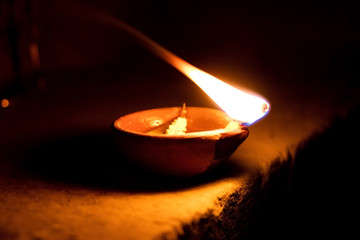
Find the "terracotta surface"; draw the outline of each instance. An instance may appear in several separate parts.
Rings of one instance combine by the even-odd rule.
[[[228,130],[224,130],[231,120],[224,112],[215,109],[194,107],[186,107],[187,130],[187,134],[176,135],[158,134],[148,134],[152,130],[167,123],[170,123],[180,115],[182,107],[174,107],[172,108],[160,108],[147,110],[128,114],[117,119],[114,123],[113,134],[116,142],[120,150],[130,161],[134,161],[140,165],[156,173],[173,176],[188,177],[204,173],[207,169],[211,168],[230,156],[245,139],[248,135],[248,129],[244,126],[239,125],[238,129]],[[120,153],[119,160],[122,156]]]

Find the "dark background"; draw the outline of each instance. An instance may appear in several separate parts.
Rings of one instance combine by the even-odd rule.
[[[359,18],[355,3],[351,1],[220,1],[190,1],[185,0],[169,1],[156,0],[150,1],[83,1],[7,0],[1,2],[0,15],[0,97],[10,99],[10,105],[23,108],[28,117],[39,116],[39,112],[48,112],[42,121],[53,123],[52,129],[61,128],[67,120],[65,116],[72,116],[83,126],[103,128],[120,115],[142,109],[169,106],[178,106],[185,102],[189,105],[217,107],[214,103],[196,86],[178,71],[141,47],[123,31],[99,22],[93,15],[99,13],[109,14],[135,27],[163,46],[194,65],[234,85],[248,88],[266,97],[279,90],[282,98],[292,101],[295,91],[298,96],[325,102],[329,100],[328,95],[343,95],[340,101],[332,102],[335,109],[344,104],[351,105],[356,95],[354,89],[358,89],[359,67]],[[29,44],[38,45],[40,65],[34,65],[29,54]],[[62,109],[61,115],[56,109]]]
[[[189,1],[185,0],[169,1],[158,0],[148,1],[80,1],[7,0],[1,2],[0,37],[1,42],[0,55],[0,87],[2,95],[11,95],[8,85],[15,81],[27,91],[39,88],[50,92],[59,86],[70,85],[81,85],[86,89],[88,81],[100,86],[122,81],[126,92],[133,91],[132,86],[137,86],[136,92],[155,89],[156,93],[166,92],[166,98],[186,98],[186,91],[198,91],[191,88],[192,84],[165,63],[143,49],[119,29],[92,20],[91,11],[107,13],[128,23],[143,32],[168,49],[198,67],[225,80],[265,93],[254,81],[246,80],[242,75],[260,79],[284,88],[294,86],[298,82],[321,83],[310,88],[321,87],[329,82],[344,81],[356,85],[359,74],[357,69],[359,52],[359,18],[355,3],[350,1],[231,1]],[[28,46],[32,41],[38,44],[41,64],[41,69],[31,65]],[[144,72],[147,77],[139,76],[137,81],[126,87],[126,78],[123,74]],[[95,73],[110,75],[101,77],[77,76],[74,80],[66,74],[86,72],[91,76]],[[36,83],[39,70],[47,77],[46,83]],[[55,80],[59,74],[65,74],[60,84]],[[173,89],[181,87],[186,88],[184,94]],[[190,86],[182,86],[188,82]]]

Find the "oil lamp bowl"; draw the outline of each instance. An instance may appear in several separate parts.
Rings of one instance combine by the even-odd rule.
[[[222,111],[210,108],[192,107],[186,107],[187,133],[182,135],[173,135],[150,133],[154,129],[159,129],[178,117],[182,109],[181,107],[169,107],[146,110],[133,113],[118,118],[113,125],[113,133],[118,147],[127,158],[141,166],[160,174],[185,177],[192,176],[202,173],[216,165],[222,160],[228,158],[247,137],[249,133],[246,127],[239,124],[237,128],[232,130],[226,130],[224,129],[232,120]]]

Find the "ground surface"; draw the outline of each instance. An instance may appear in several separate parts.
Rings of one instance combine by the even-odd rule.
[[[331,122],[336,114],[341,114],[331,103],[339,101],[333,91],[329,91],[325,100],[315,101],[309,93],[306,98],[283,99],[275,90],[267,95],[273,106],[269,116],[250,127],[250,135],[229,160],[209,174],[186,180],[165,179],[150,174],[117,158],[106,121],[110,119],[112,113],[104,111],[102,115],[89,120],[92,110],[80,105],[88,102],[77,101],[73,106],[71,102],[51,103],[52,107],[40,100],[20,101],[21,106],[7,109],[3,112],[8,121],[2,124],[2,154],[0,183],[1,235],[2,239],[136,239],[174,238],[178,234],[183,232],[182,225],[190,224],[211,213],[212,217],[224,217],[224,211],[228,211],[229,200],[235,202],[238,207],[242,205],[247,206],[248,202],[242,202],[250,192],[255,180],[259,181],[260,173],[262,183],[266,183],[274,166],[289,165],[289,156],[293,156],[297,147],[314,133],[323,131]],[[298,94],[288,89],[287,94],[295,96]],[[69,112],[68,107],[74,107],[79,110]],[[257,183],[257,190],[261,190],[261,183]],[[251,214],[244,210],[244,215]]]

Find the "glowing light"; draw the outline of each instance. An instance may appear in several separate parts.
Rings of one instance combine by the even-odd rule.
[[[39,68],[41,67],[40,56],[38,46],[35,42],[33,42],[29,44],[29,52],[30,58],[32,63],[35,68]]]
[[[244,123],[245,124],[249,125],[262,118],[268,113],[270,106],[268,102],[263,98],[235,88],[213,76],[185,62],[179,62],[176,67],[194,82],[221,108],[233,119]]]
[[[7,108],[10,104],[9,100],[4,98],[4,99],[1,100],[1,107],[3,108]]]
[[[123,30],[129,34],[146,48],[190,78],[197,85],[221,108],[232,118],[245,124],[249,125],[262,118],[269,112],[270,106],[268,102],[263,98],[235,88],[211,75],[199,69],[180,58],[157,43],[137,30],[119,20],[107,15],[100,15],[102,14],[96,16],[99,20],[108,24],[111,24]]]

